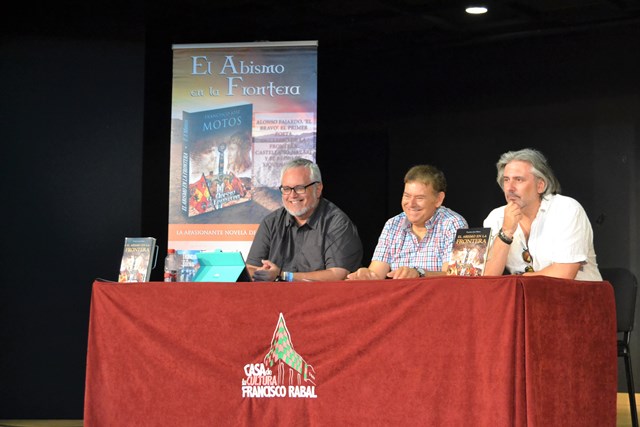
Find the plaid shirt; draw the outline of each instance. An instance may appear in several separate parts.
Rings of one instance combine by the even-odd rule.
[[[434,214],[425,224],[428,234],[419,242],[417,237],[411,230],[411,223],[407,220],[404,212],[388,220],[384,227],[373,255],[372,260],[385,262],[390,265],[392,271],[402,266],[415,267],[421,267],[428,271],[441,271],[443,262],[449,261],[457,229],[469,227],[466,220],[459,214],[441,205]]]

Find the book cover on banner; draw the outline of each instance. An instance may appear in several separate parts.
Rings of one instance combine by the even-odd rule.
[[[157,256],[157,250],[156,239],[152,237],[125,237],[123,252],[118,280],[118,282],[128,283],[139,282],[149,282],[151,271],[155,265]]]
[[[249,201],[252,197],[253,186],[253,147],[252,124],[253,108],[252,104],[242,104],[195,112],[183,112],[183,138],[181,198],[181,209],[184,215],[191,217],[204,214]]]
[[[447,272],[448,275],[471,276],[481,276],[483,275],[488,253],[490,246],[491,228],[477,227],[479,228],[466,228],[458,229],[456,235],[452,249],[452,253]]]

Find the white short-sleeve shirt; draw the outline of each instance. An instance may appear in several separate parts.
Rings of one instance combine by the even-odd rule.
[[[540,208],[532,224],[528,244],[529,251],[533,259],[533,267],[535,271],[539,271],[553,263],[571,263],[580,262],[581,266],[576,276],[576,280],[601,281],[602,278],[597,267],[595,250],[593,244],[593,231],[589,220],[582,206],[575,199],[560,195],[545,195],[542,200]],[[522,252],[527,246],[527,242],[522,229],[518,225],[507,259],[506,267],[510,273],[522,273],[528,264],[522,259]],[[492,210],[484,221],[484,226],[492,228],[492,236],[496,237],[503,224],[505,206]]]

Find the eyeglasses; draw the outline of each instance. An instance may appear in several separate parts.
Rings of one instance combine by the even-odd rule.
[[[320,183],[317,181],[315,181],[311,183],[306,185],[299,185],[294,187],[284,186],[280,186],[279,189],[282,194],[287,195],[288,195],[293,191],[298,194],[303,194],[305,193],[307,188],[315,184]]]
[[[529,264],[525,268],[525,272],[534,272],[534,270],[531,264],[533,263],[533,258],[529,251],[528,247],[524,247],[523,249],[522,256],[523,261],[524,261]]]

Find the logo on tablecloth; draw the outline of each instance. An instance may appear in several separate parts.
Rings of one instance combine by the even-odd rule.
[[[242,381],[242,397],[251,398],[317,398],[315,388],[316,384],[315,369],[306,362],[302,356],[295,351],[283,314],[280,313],[269,350],[261,363],[249,363],[244,366],[244,377]]]

